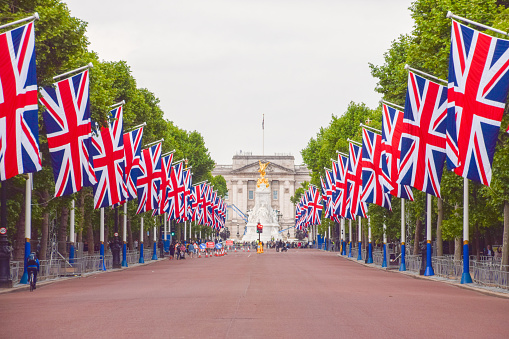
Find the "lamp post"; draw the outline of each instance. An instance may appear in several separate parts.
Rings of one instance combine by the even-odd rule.
[[[240,226],[238,222],[237,225],[237,240],[241,239],[240,238],[239,227]]]

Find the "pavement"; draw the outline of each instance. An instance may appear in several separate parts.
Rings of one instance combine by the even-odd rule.
[[[34,292],[16,288],[17,293],[0,293],[0,338],[20,338],[30,336],[42,338],[58,338],[62,337],[89,338],[258,338],[270,337],[289,338],[344,337],[365,338],[476,338],[482,336],[505,336],[509,331],[509,300],[505,297],[430,279],[416,279],[411,275],[367,267],[333,253],[307,249],[300,249],[281,253],[270,250],[262,254],[239,252],[220,257],[187,259],[179,261],[165,260],[102,273],[40,284]]]

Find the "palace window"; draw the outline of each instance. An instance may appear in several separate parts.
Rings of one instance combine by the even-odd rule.
[[[249,190],[248,193],[248,198],[249,200],[253,200],[254,198],[254,192],[253,190]]]
[[[278,191],[277,190],[273,190],[273,200],[277,200],[278,198]]]

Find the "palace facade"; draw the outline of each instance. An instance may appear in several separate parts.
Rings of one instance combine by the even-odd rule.
[[[280,227],[284,240],[290,233],[290,238],[294,238],[295,207],[290,200],[303,181],[310,181],[310,174],[308,168],[304,165],[295,165],[295,156],[282,154],[268,155],[253,155],[249,153],[240,153],[233,156],[231,165],[216,165],[211,175],[222,175],[226,181],[228,193],[224,201],[228,204],[226,226],[229,230],[232,239],[241,239],[247,222],[246,218],[255,205],[255,193],[257,181],[259,177],[258,169],[260,168],[259,161],[264,163],[269,162],[266,173],[271,193],[271,208],[277,211]]]

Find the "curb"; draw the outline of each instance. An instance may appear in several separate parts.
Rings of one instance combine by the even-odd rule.
[[[339,253],[337,256],[341,258],[358,264],[363,266],[372,268],[388,272],[395,274],[401,274],[415,279],[419,279],[438,282],[447,284],[455,287],[478,292],[487,295],[502,298],[509,299],[509,291],[503,292],[492,291],[481,285],[475,284],[461,284],[459,281],[436,276],[422,276],[410,271],[402,271],[396,270],[386,269],[374,264],[367,264],[363,261],[359,261],[353,258],[342,257]]]

